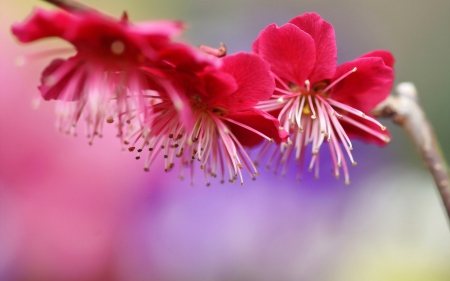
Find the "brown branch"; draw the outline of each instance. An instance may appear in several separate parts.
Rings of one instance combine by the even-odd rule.
[[[43,0],[41,1],[47,2],[56,6],[62,9],[72,12],[84,12],[93,11],[95,10],[81,3],[71,0]]]
[[[390,118],[407,132],[409,136],[421,155],[422,159],[432,175],[437,186],[449,219],[450,219],[450,183],[447,164],[440,150],[438,142],[431,125],[428,121],[419,103],[415,86],[411,83],[406,82],[398,85],[396,89],[398,95],[394,96],[390,96],[375,109],[372,113],[377,117],[386,117]]]

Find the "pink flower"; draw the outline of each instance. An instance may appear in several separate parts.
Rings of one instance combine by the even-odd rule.
[[[260,101],[269,99],[274,89],[274,82],[267,63],[254,54],[240,53],[222,58],[223,65],[219,68],[209,67],[195,77],[177,76],[177,82],[189,99],[193,118],[192,122],[181,120],[170,99],[164,98],[165,94],[160,94],[161,101],[154,105],[154,110],[145,121],[147,128],[143,130],[136,130],[130,151],[134,151],[136,143],[141,140],[138,158],[145,147],[149,147],[149,153],[144,167],[146,171],[160,153],[164,154],[166,171],[172,170],[175,158],[180,158],[180,178],[184,178],[185,167],[189,168],[192,175],[194,167],[194,161],[198,160],[204,172],[205,181],[210,184],[209,177],[221,176],[221,183],[225,180],[227,170],[230,183],[239,178],[243,184],[242,168],[246,169],[253,177],[259,173],[244,148],[256,145],[264,139],[278,142],[286,140],[287,134],[279,129],[280,125],[277,119],[267,113],[253,107]],[[194,126],[186,126],[187,122]]]
[[[375,51],[336,67],[337,51],[333,27],[316,13],[308,13],[297,17],[281,27],[272,24],[262,31],[252,47],[254,52],[270,63],[272,71],[277,83],[272,99],[258,103],[258,108],[268,111],[277,116],[284,129],[292,133],[287,145],[281,145],[281,156],[276,158],[272,157],[270,161],[276,160],[278,165],[284,165],[283,174],[286,170],[286,166],[291,155],[295,155],[296,160],[303,161],[305,145],[312,143],[312,157],[308,169],[314,168],[318,177],[319,150],[326,139],[330,147],[335,177],[339,176],[339,167],[343,167],[346,183],[350,182],[345,154],[355,166],[356,164],[351,152],[352,148],[351,137],[358,137],[381,145],[387,143],[390,139],[385,127],[369,115],[369,111],[388,96],[392,85],[394,76],[392,67],[394,60],[391,54],[385,51]]]
[[[196,61],[196,54],[189,47],[171,42],[171,37],[180,34],[183,28],[181,23],[173,21],[159,21],[134,24],[128,21],[126,14],[119,20],[92,10],[83,12],[49,11],[38,9],[23,23],[14,24],[11,31],[20,41],[25,43],[48,37],[58,37],[71,43],[76,49],[76,55],[67,59],[56,59],[43,71],[41,84],[38,88],[45,100],[58,99],[57,111],[59,115],[58,122],[61,130],[75,134],[75,127],[82,115],[86,121],[88,136],[92,141],[95,135],[101,135],[103,125],[106,119],[111,124],[114,119],[118,119],[119,136],[124,137],[124,128],[133,118],[136,123],[141,123],[152,99],[145,96],[145,91],[157,85],[161,86],[158,78],[141,69],[143,66],[156,68],[161,67],[174,67],[174,62]],[[167,90],[179,110],[183,111],[183,100],[179,94]],[[183,61],[178,58],[183,56],[189,57]]]

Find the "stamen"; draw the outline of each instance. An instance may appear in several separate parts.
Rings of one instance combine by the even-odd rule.
[[[311,95],[308,95],[308,100],[310,109],[312,112],[311,119],[316,119],[316,115],[314,107],[312,102],[312,98]]]
[[[368,116],[361,111],[347,105],[331,99],[330,98],[326,99],[334,106],[335,106],[349,112],[353,114],[361,117],[379,126],[383,131],[386,130],[386,127],[384,126],[379,122],[375,119],[369,116]]]
[[[357,71],[357,67],[354,67],[353,69],[344,74],[340,77],[334,81],[323,90],[322,92],[325,93],[335,85],[342,80],[351,74]]]
[[[310,81],[309,80],[305,80],[306,89],[309,93],[310,89]]]
[[[231,123],[233,123],[255,133],[259,135],[267,140],[271,141],[272,143],[273,139],[271,138],[270,138],[262,133],[246,125],[231,119],[221,116],[220,119],[226,120],[227,121]]]

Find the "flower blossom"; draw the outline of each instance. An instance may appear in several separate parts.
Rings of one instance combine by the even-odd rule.
[[[280,153],[276,152],[270,157],[268,166],[274,163],[278,166],[283,166],[282,175],[286,173],[288,159],[294,154],[297,161],[303,162],[305,147],[312,142],[312,156],[308,170],[314,169],[317,178],[319,171],[319,149],[326,140],[329,146],[333,163],[333,173],[338,178],[340,174],[340,168],[342,165],[346,183],[350,183],[346,156],[354,166],[356,163],[351,152],[353,146],[350,139],[355,137],[382,145],[390,141],[386,128],[373,118],[368,112],[387,97],[391,89],[394,75],[392,67],[394,62],[392,55],[386,51],[375,51],[336,67],[337,51],[333,26],[314,13],[307,13],[293,19],[288,23],[280,27],[272,24],[262,31],[252,47],[253,51],[260,56],[271,65],[271,70],[276,80],[276,87],[271,100],[260,102],[257,107],[276,116],[285,130],[291,133],[287,144],[281,146]],[[268,145],[261,149],[260,155],[267,153]]]
[[[144,166],[146,171],[162,151],[165,161],[165,170],[169,172],[175,165],[175,158],[179,158],[180,168],[180,178],[184,178],[185,170],[187,166],[192,176],[194,170],[195,160],[200,161],[200,168],[204,170],[205,183],[210,184],[209,178],[220,176],[222,184],[227,176],[230,183],[238,179],[243,185],[243,177],[241,169],[245,168],[254,180],[258,172],[244,148],[253,146],[265,139],[272,142],[286,141],[287,133],[279,129],[280,125],[277,119],[269,114],[253,107],[260,101],[269,99],[274,89],[274,81],[267,63],[254,54],[240,53],[222,58],[222,64],[221,68],[209,67],[195,77],[187,76],[172,76],[177,80],[177,84],[189,100],[192,116],[192,121],[180,120],[180,116],[173,105],[173,101],[164,93],[164,89],[160,89],[159,96],[160,101],[154,105],[154,110],[149,114],[144,122],[148,126],[135,131],[134,135],[130,136],[130,151],[134,151],[138,142],[142,143],[138,150],[138,160],[143,149],[148,147],[149,152]]]
[[[13,25],[12,32],[20,41],[25,43],[48,37],[59,37],[75,46],[76,54],[68,59],[54,59],[43,72],[39,89],[44,100],[57,100],[58,127],[64,132],[76,134],[76,125],[82,115],[86,121],[88,136],[91,142],[94,137],[101,134],[105,119],[109,124],[118,119],[118,135],[124,140],[126,133],[124,129],[132,121],[141,124],[151,103],[151,99],[144,93],[153,87],[163,87],[168,83],[142,69],[143,66],[154,69],[176,67],[176,63],[194,62],[199,66],[214,64],[213,60],[199,59],[198,54],[182,44],[172,42],[170,38],[181,33],[183,25],[176,21],[157,21],[134,24],[129,22],[126,14],[119,20],[93,10],[79,11],[48,10],[38,9],[24,22]],[[167,90],[178,110],[183,111],[183,106],[186,102],[177,92]],[[183,56],[188,58],[180,61]]]

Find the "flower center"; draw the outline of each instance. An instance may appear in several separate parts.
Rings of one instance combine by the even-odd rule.
[[[280,146],[281,157],[272,156],[269,163],[277,159],[277,166],[284,166],[282,175],[286,172],[287,162],[291,154],[295,155],[296,160],[303,161],[304,147],[312,143],[312,156],[309,169],[315,168],[315,176],[318,177],[319,171],[318,165],[319,149],[325,140],[329,143],[334,169],[335,176],[339,178],[339,167],[343,167],[346,184],[350,181],[344,154],[348,157],[353,165],[356,165],[351,152],[353,146],[342,124],[353,126],[369,134],[386,142],[390,141],[386,135],[368,126],[366,121],[376,124],[383,130],[387,129],[377,121],[364,113],[347,105],[334,100],[329,97],[330,89],[348,76],[357,71],[355,67],[331,83],[327,80],[317,82],[311,86],[310,81],[306,80],[302,86],[291,82],[287,84],[281,79],[274,75],[278,82],[283,88],[276,88],[271,100],[258,103],[258,108],[275,114],[286,131],[291,131],[291,137],[286,144]]]

